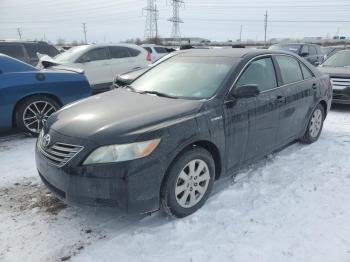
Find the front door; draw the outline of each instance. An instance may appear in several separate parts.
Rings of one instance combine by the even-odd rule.
[[[225,121],[227,154],[229,166],[231,168],[254,160],[269,153],[275,148],[277,141],[276,137],[278,124],[278,116],[279,108],[283,100],[280,100],[280,96],[273,62],[270,56],[266,56],[252,61],[246,68],[236,83],[234,89],[246,85],[257,85],[261,93],[257,97],[249,98],[238,98],[231,108],[226,106],[225,111]]]

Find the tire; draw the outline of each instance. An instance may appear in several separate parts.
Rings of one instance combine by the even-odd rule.
[[[308,144],[315,143],[313,142],[317,141],[322,131],[324,119],[325,119],[325,114],[323,106],[319,103],[318,105],[314,110],[310,118],[307,128],[306,132],[300,140],[300,142]]]
[[[192,214],[203,206],[210,194],[212,189],[215,177],[215,164],[211,154],[205,149],[198,147],[194,147],[183,154],[174,161],[167,174],[161,189],[161,206],[164,211],[171,216],[182,218]],[[191,168],[195,171],[196,172],[191,172]]]
[[[17,127],[22,131],[26,133],[34,136],[38,136],[43,125],[47,120],[50,115],[55,112],[61,107],[59,103],[53,99],[47,96],[41,95],[37,95],[35,96],[29,97],[20,102],[16,109],[15,114],[15,119]]]

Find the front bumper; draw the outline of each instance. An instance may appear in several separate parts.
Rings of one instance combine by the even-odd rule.
[[[337,104],[350,104],[350,87],[348,87],[348,88],[340,90],[336,89],[333,90],[333,96],[332,103]]]
[[[108,164],[85,166],[80,164],[89,152],[89,144],[78,155],[65,165],[61,167],[56,166],[46,159],[37,146],[36,153],[36,163],[39,174],[44,184],[59,198],[69,204],[79,204],[97,206],[106,206],[117,207],[129,213],[145,213],[155,211],[159,209],[161,181],[165,172],[160,156],[154,155],[139,160]]]

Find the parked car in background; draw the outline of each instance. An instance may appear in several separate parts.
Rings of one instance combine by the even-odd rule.
[[[324,60],[325,60],[336,53],[337,52],[343,50],[350,49],[350,46],[330,46],[326,47],[321,47],[322,52],[323,50],[324,56]]]
[[[18,60],[5,55],[0,55],[0,131],[4,131],[16,127],[27,133],[37,135],[49,116],[63,106],[76,100],[90,96],[92,91],[87,80],[82,71],[81,72],[59,69],[47,70],[40,70],[30,65]]]
[[[67,67],[83,69],[89,81],[94,93],[97,93],[110,90],[114,78],[116,74],[121,74],[133,70],[147,67],[150,62],[147,60],[148,54],[146,50],[136,45],[126,44],[118,44],[100,45],[93,44],[91,45],[85,45],[74,47],[53,58],[46,56],[41,58],[39,64],[40,67],[48,68],[54,65],[56,68]]]
[[[307,143],[313,143],[319,138],[324,121],[330,108],[332,91],[329,77],[323,74],[310,64],[295,55],[285,52],[262,51],[251,49],[217,49],[213,50],[188,50],[180,52],[152,67],[129,85],[79,102],[52,115],[40,135],[36,147],[36,163],[41,179],[54,194],[68,203],[79,203],[115,206],[132,213],[142,213],[153,212],[161,208],[173,216],[182,217],[192,214],[202,206],[209,196],[215,180],[233,174],[243,167],[297,140]],[[57,152],[65,152],[56,158]],[[52,139],[47,143],[47,136]]]
[[[166,48],[162,46],[151,44],[143,44],[142,47],[146,49],[149,53],[151,57],[151,61],[154,62],[158,60],[169,53],[167,49],[168,48]]]
[[[48,55],[53,57],[61,53],[52,45],[42,41],[4,41],[0,40],[0,53],[7,55],[32,65],[35,66],[38,64],[39,59],[37,53]]]
[[[286,44],[279,44],[273,45],[268,49],[271,50],[283,50],[287,51],[292,52],[304,58],[309,62],[314,65],[317,66],[323,62],[324,60],[324,54],[321,49],[322,48],[318,45],[305,43],[290,43]]]
[[[343,50],[337,52],[333,55],[328,58],[319,68],[322,72],[329,75],[331,79],[333,87],[333,98],[332,102],[339,104],[350,104],[350,50]]]

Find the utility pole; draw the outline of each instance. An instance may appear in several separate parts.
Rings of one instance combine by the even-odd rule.
[[[17,29],[17,32],[20,40],[22,40],[22,30],[19,26]]]
[[[87,28],[86,23],[82,23],[82,25],[84,36],[85,44],[87,44]]]
[[[154,38],[158,38],[158,23],[159,13],[156,4],[156,0],[147,0],[147,6],[141,10],[146,12],[146,20],[144,36],[146,39],[150,40]]]
[[[240,28],[240,35],[239,40],[241,44],[242,41],[242,37],[243,25],[241,25]]]
[[[268,11],[266,10],[265,16],[264,27],[265,31],[265,35],[264,39],[265,47],[267,44],[267,33],[268,19]]]
[[[180,19],[179,11],[180,7],[182,7],[184,3],[184,1],[182,0],[171,0],[171,4],[173,8],[173,16],[167,20],[171,22],[172,22],[172,32],[171,37],[178,40],[180,45],[181,45],[181,38],[180,27],[180,23],[184,23],[182,19]]]

